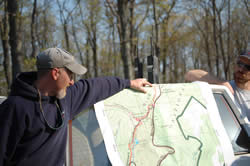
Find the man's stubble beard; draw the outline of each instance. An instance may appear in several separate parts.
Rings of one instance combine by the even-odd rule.
[[[243,84],[250,81],[250,79],[245,78],[242,74],[238,73],[238,75],[235,71],[234,76],[234,78],[235,82],[239,84]]]
[[[57,93],[56,98],[61,99],[65,97],[66,95],[66,89],[62,89]]]

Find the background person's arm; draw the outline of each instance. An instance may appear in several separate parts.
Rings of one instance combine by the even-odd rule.
[[[225,80],[223,80],[203,70],[197,69],[192,70],[188,71],[185,75],[185,80],[188,81],[192,82],[195,81],[203,81],[208,83],[211,84],[223,85],[227,87],[228,87],[228,88],[232,93],[233,95],[234,93],[234,91],[229,82]]]

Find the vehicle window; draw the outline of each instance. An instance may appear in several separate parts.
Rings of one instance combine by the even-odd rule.
[[[3,96],[2,96],[0,96],[0,104],[7,98]]]
[[[214,95],[221,119],[224,126],[231,142],[232,144],[233,149],[235,153],[235,154],[246,151],[248,150],[241,147],[236,143],[240,136],[240,134],[242,130],[242,128],[237,118],[237,117],[232,109],[232,108],[225,96],[224,97],[223,93],[216,93],[212,94]]]
[[[111,164],[108,158],[104,142],[98,122],[96,118],[95,113],[93,109],[90,109],[78,115],[72,122],[72,125],[69,125],[71,136],[69,136],[71,142],[69,148],[69,152],[72,154],[69,154],[70,166],[86,165],[91,166],[111,166]]]

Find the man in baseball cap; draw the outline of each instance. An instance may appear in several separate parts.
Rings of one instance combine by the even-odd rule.
[[[9,96],[0,106],[0,129],[1,133],[0,142],[0,165],[13,165],[38,166],[51,165],[63,166],[65,162],[66,147],[67,141],[67,127],[68,121],[73,119],[79,113],[97,102],[117,93],[125,88],[132,88],[140,91],[145,92],[143,86],[147,85],[152,86],[146,79],[125,80],[115,77],[105,77],[86,79],[82,79],[76,82],[73,79],[73,74],[82,74],[86,73],[87,69],[81,65],[77,63],[71,54],[64,50],[59,48],[49,48],[42,52],[37,57],[37,72],[32,72],[20,73],[14,81],[11,88],[11,92]]]
[[[234,74],[234,79],[237,86],[238,87],[242,89],[250,90],[250,51],[243,51],[238,57],[236,63]]]
[[[185,75],[185,80],[190,81],[203,81],[207,82],[211,84],[216,84],[223,85],[229,88],[229,89],[232,93],[234,96],[236,101],[239,105],[241,109],[242,115],[243,118],[247,117],[250,122],[250,50],[249,50],[241,52],[236,59],[236,64],[234,68],[234,80],[228,81],[218,78],[207,72],[202,70],[197,69],[188,71]]]
[[[247,59],[250,59],[250,50],[246,51],[240,52],[242,53],[238,56],[249,58]]]

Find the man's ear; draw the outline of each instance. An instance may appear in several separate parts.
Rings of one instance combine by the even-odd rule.
[[[51,71],[51,76],[53,80],[57,80],[58,79],[60,75],[60,71],[59,68],[53,68]]]

